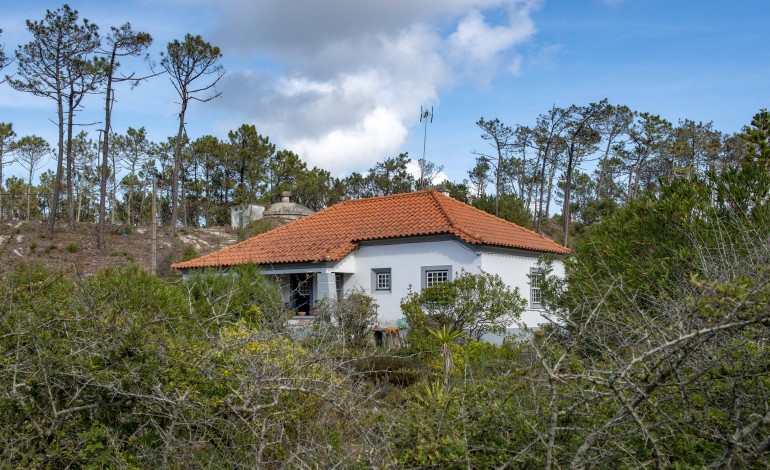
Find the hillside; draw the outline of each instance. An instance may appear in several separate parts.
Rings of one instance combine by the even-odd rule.
[[[65,223],[58,226],[53,241],[45,239],[46,222],[16,222],[0,222],[0,273],[15,269],[21,262],[38,262],[52,270],[87,276],[104,268],[133,262],[149,271],[151,263],[151,227],[138,227],[128,230],[122,226],[107,226],[106,248],[101,250],[96,247],[96,225],[92,223],[78,223],[74,231],[68,230]],[[204,229],[180,229],[172,245],[164,228],[158,228],[158,270],[160,275],[168,274],[170,262],[180,260],[183,252],[204,254],[221,248],[236,241],[237,234],[228,227],[213,227]]]

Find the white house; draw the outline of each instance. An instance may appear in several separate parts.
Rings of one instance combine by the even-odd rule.
[[[528,308],[520,319],[530,327],[543,322],[539,304],[540,296],[535,268],[539,257],[546,254],[554,257],[554,274],[563,275],[562,259],[571,251],[545,237],[467,205],[435,190],[429,190],[366,199],[348,200],[260,235],[193,260],[174,264],[172,268],[184,270],[209,267],[225,267],[252,262],[259,265],[264,273],[281,285],[288,306],[301,314],[310,314],[315,300],[337,297],[358,287],[376,299],[381,326],[392,324],[401,317],[400,302],[410,288],[416,290],[451,279],[462,270],[474,273],[482,271],[499,275],[510,287],[518,287],[521,295],[528,299]]]

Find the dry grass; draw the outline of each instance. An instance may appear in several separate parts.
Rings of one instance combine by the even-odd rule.
[[[59,224],[55,232],[53,241],[45,240],[46,222],[0,221],[0,272],[6,272],[14,269],[23,262],[41,263],[51,270],[87,276],[107,267],[124,264],[135,263],[149,271],[151,260],[151,227],[138,227],[128,230],[121,226],[108,227],[106,236],[107,244],[105,249],[99,250],[96,245],[96,225],[92,223],[78,223],[74,231],[70,231],[65,224]],[[201,255],[221,248],[229,244],[237,238],[236,233],[225,227],[214,227],[207,229],[185,229],[179,236],[198,246]],[[165,228],[158,228],[158,257],[159,269],[164,262],[169,264],[179,256],[183,243],[177,238],[170,244]],[[55,246],[62,249],[44,249],[51,246]]]

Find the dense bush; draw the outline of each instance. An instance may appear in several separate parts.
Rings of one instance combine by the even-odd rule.
[[[661,183],[658,192],[624,206],[577,241],[566,281],[548,277],[542,286],[546,308],[560,325],[542,329],[515,344],[495,346],[473,340],[485,331],[498,331],[523,308],[521,299],[492,276],[461,273],[454,281],[410,294],[402,304],[412,329],[409,348],[393,351],[372,349],[368,333],[376,312],[371,298],[360,292],[320,308],[323,328],[297,342],[286,332],[281,295],[252,265],[223,272],[201,272],[170,284],[131,266],[111,269],[81,281],[28,264],[0,278],[0,458],[4,467],[74,467],[363,468],[767,468],[770,464],[770,207],[770,176],[757,155],[741,166],[703,177]]]
[[[325,339],[336,342],[344,349],[349,347],[362,348],[373,344],[372,329],[377,321],[377,305],[374,299],[360,290],[355,290],[347,293],[341,299],[325,299],[319,302],[317,307],[318,317],[316,336],[322,335]]]
[[[512,348],[478,347],[475,342],[452,346],[454,362],[448,386],[440,381],[440,360],[437,348],[426,349],[433,359],[433,379],[415,386],[405,406],[408,419],[398,421],[391,445],[399,467],[631,468],[767,468],[770,464],[770,317],[770,171],[763,161],[768,152],[756,152],[740,165],[702,176],[662,181],[658,191],[631,202],[588,231],[576,244],[566,280],[550,277],[542,286],[549,314],[561,324],[540,330]],[[425,301],[412,303],[417,310]]]
[[[215,325],[242,320],[253,326],[274,331],[282,331],[285,322],[284,305],[279,288],[268,281],[261,273],[258,267],[252,264],[235,266],[223,274],[221,270],[212,269],[190,272],[182,282],[188,293],[191,315],[201,315],[201,321],[207,325]]]
[[[346,421],[367,395],[336,362],[318,360],[315,353],[291,342],[287,337],[263,329],[242,308],[248,298],[260,297],[262,291],[233,294],[233,313],[216,293],[223,293],[223,279],[204,275],[184,283],[168,284],[134,266],[110,269],[79,283],[36,266],[24,266],[2,279],[0,306],[0,382],[6,385],[0,391],[0,459],[9,467],[149,467],[186,465],[223,468],[295,465],[308,460],[322,466],[333,466],[357,457],[342,445],[359,441],[355,430],[369,427]],[[245,289],[248,283],[229,275],[234,289]]]
[[[417,292],[410,292],[401,302],[402,310],[410,328],[409,342],[432,342],[428,330],[441,328],[445,326],[453,330],[460,331],[470,338],[478,339],[486,333],[503,334],[507,326],[520,316],[525,307],[525,301],[519,296],[518,289],[510,289],[499,276],[486,273],[475,274],[462,271],[451,281],[429,287]]]

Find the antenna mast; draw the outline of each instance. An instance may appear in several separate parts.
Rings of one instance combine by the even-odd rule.
[[[422,158],[418,161],[419,173],[419,178],[417,182],[417,188],[423,190],[427,188],[429,184],[432,184],[432,175],[430,178],[428,174],[432,171],[432,164],[427,163],[426,156],[427,132],[428,123],[432,123],[433,117],[433,106],[430,110],[426,107],[421,106],[420,122],[424,123],[424,132],[423,153]]]
[[[426,155],[427,131],[428,124],[433,122],[433,107],[431,106],[429,111],[427,107],[423,107],[421,104],[420,122],[424,123],[424,142],[422,159],[424,162]]]

